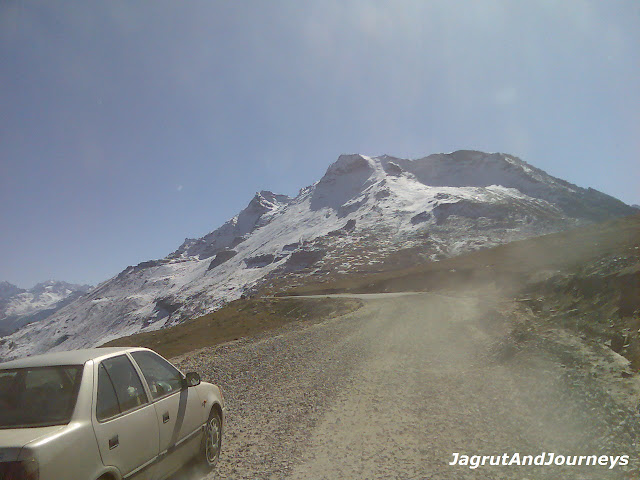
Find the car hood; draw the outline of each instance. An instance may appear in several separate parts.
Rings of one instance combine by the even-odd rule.
[[[13,459],[4,457],[10,456],[12,451],[16,450],[18,451],[27,444],[58,432],[66,426],[56,426],[10,429],[0,429],[0,461],[10,461]]]

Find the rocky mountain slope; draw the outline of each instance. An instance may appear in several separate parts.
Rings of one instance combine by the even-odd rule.
[[[64,306],[72,302],[90,290],[91,286],[72,284],[60,281],[51,280],[37,284],[31,289],[22,289],[5,281],[0,283],[0,335],[7,335],[27,324],[44,319],[51,315]]]
[[[384,271],[432,259],[440,259],[482,248],[632,213],[636,210],[613,198],[592,189],[581,188],[551,176],[519,159],[508,154],[459,151],[410,160],[387,156],[341,155],[317,183],[301,190],[295,198],[264,191],[257,194],[243,211],[210,234],[198,239],[187,239],[176,251],[164,258],[128,267],[118,275],[36,325],[29,325],[2,340],[0,356],[7,357],[100,344],[124,335],[171,326],[188,318],[213,311],[229,301],[251,293],[275,280],[290,285],[303,280],[328,278],[360,272]]]

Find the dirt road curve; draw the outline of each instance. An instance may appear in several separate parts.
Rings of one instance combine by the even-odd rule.
[[[488,302],[471,297],[450,297],[428,294],[363,296],[366,305],[355,313],[315,325],[291,327],[256,340],[244,340],[186,355],[177,360],[184,370],[199,369],[205,378],[222,385],[230,407],[221,461],[216,473],[206,478],[243,479],[573,479],[638,479],[638,416],[633,409],[638,400],[630,398],[633,379],[619,381],[611,388],[611,375],[616,376],[615,365],[605,362],[596,370],[588,349],[570,337],[562,344],[536,339],[520,347],[516,356],[501,343],[506,328]],[[572,457],[596,455],[629,456],[629,466],[546,466],[449,466],[455,452],[466,455],[539,455],[543,452]]]

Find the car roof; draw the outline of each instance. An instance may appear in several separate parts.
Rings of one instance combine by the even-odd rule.
[[[31,356],[2,363],[0,363],[0,369],[20,368],[65,365],[81,365],[90,360],[94,360],[130,351],[143,350],[148,350],[143,348],[133,347],[99,347],[95,348],[68,351],[49,353]]]

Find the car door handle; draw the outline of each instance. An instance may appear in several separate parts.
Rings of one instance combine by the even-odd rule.
[[[116,435],[110,439],[109,440],[109,449],[111,450],[115,448],[119,445],[119,439],[118,435]]]
[[[163,423],[165,423],[169,422],[170,418],[170,416],[168,412],[165,412],[163,415]]]

